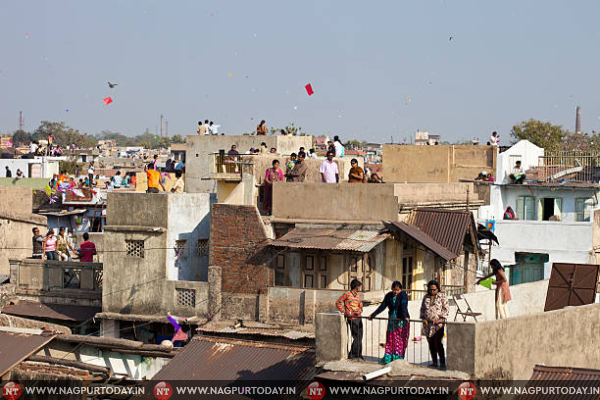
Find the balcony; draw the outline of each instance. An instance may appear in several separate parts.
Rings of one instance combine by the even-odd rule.
[[[252,173],[251,168],[253,164],[251,159],[252,155],[244,155],[230,156],[223,152],[211,154],[212,160],[209,164],[210,168],[209,173],[209,179],[233,182],[240,182],[242,179],[242,172],[248,173]]]
[[[72,303],[76,302],[81,305],[89,305],[100,306],[102,295],[103,263],[54,261],[31,259],[10,260],[11,268],[11,281],[16,287],[16,294],[22,297],[44,301],[53,300],[59,303]]]

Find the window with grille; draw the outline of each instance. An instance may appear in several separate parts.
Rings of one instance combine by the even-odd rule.
[[[176,240],[175,243],[175,250],[176,258],[180,259],[184,259],[187,258],[187,240]]]
[[[139,258],[144,258],[144,241],[142,240],[126,240],[126,255],[130,257]]]
[[[533,220],[535,219],[534,215],[535,211],[534,201],[534,197],[530,196],[519,196],[517,199],[517,218],[521,220]]]
[[[198,239],[197,246],[197,255],[200,256],[208,256],[209,254],[209,239]]]
[[[196,292],[194,289],[190,289],[176,288],[176,303],[178,306],[195,308],[196,302]]]
[[[584,221],[589,222],[590,220],[591,209],[593,208],[594,202],[594,198],[576,198],[575,201],[576,221]]]

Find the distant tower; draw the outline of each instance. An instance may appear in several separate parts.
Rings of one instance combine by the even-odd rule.
[[[20,111],[19,114],[19,130],[22,131],[23,129],[23,122],[22,111]]]
[[[575,132],[577,133],[581,133],[581,110],[580,106],[577,106],[576,111],[576,117]]]
[[[163,116],[161,113],[160,118],[160,136],[162,139],[163,135]]]

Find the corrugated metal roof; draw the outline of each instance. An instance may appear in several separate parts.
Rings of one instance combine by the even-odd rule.
[[[20,301],[19,303],[2,308],[2,312],[6,314],[21,316],[42,318],[69,321],[77,321],[79,322],[88,320],[92,318],[98,313],[102,311],[101,307],[70,305],[50,304],[26,301]]]
[[[438,243],[431,237],[414,226],[411,225],[404,222],[393,222],[390,224],[386,224],[391,231],[398,230],[407,235],[414,240],[418,242],[439,256],[447,261],[455,259],[458,255],[450,251]]]
[[[313,348],[242,340],[200,336],[196,336],[184,347],[182,352],[174,358],[154,376],[155,380],[279,380],[299,381],[312,379],[315,374],[315,353]]]
[[[11,333],[0,331],[0,377],[8,371],[49,342],[54,339],[54,335],[36,335],[20,333]]]
[[[379,244],[391,236],[386,233],[381,233],[377,231],[361,230],[335,229],[325,229],[295,228],[282,237],[271,242],[271,246],[312,249],[335,250],[339,250],[365,252],[369,252]]]
[[[471,231],[469,224],[474,228],[474,220],[472,214],[467,211],[426,208],[421,208],[414,211],[411,215],[409,222],[431,237],[433,240],[453,253],[459,255],[463,252],[463,246],[465,235],[471,232],[476,232],[476,229]]]
[[[582,388],[597,387],[597,384],[600,379],[600,370],[582,368],[560,367],[556,367],[540,365],[535,365],[532,376],[525,387],[539,387],[546,388],[565,387]],[[563,393],[560,389],[553,392],[545,392],[522,394],[516,397],[515,400],[566,400],[575,398],[584,400],[587,399],[598,399],[598,395],[593,393],[581,394]]]

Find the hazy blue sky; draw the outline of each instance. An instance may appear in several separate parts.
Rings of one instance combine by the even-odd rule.
[[[600,130],[600,1],[574,1],[524,0],[516,1],[449,0],[377,1],[122,1],[61,1],[0,0],[0,132],[16,130],[19,110],[23,110],[26,130],[34,130],[42,119],[61,120],[85,133],[97,133],[105,129],[135,136],[148,128],[154,133],[161,112],[169,122],[169,134],[194,134],[198,119],[213,119],[228,135],[251,131],[261,118],[270,126],[281,127],[293,121],[312,134],[327,134],[372,141],[402,141],[419,129],[442,135],[443,140],[480,138],[485,141],[492,130],[498,130],[505,144],[512,124],[534,117],[573,128],[576,104],[582,107],[584,131]],[[308,98],[303,86],[310,82],[316,94]],[[101,99],[110,95],[115,102],[105,107]],[[107,79],[120,84],[110,91]]]

